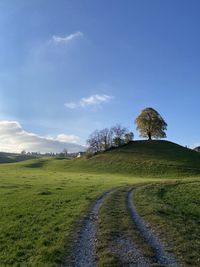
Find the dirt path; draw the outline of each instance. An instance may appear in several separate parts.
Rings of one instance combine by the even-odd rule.
[[[135,244],[133,240],[132,240],[128,237],[123,235],[119,235],[119,236],[113,240],[113,245],[111,249],[112,253],[118,257],[123,265],[123,266],[132,267],[147,267],[152,266],[152,260],[145,255],[144,254],[139,247]]]
[[[112,266],[141,267],[147,267],[152,266],[153,261],[152,258],[152,253],[149,251],[143,251],[143,247],[140,246],[136,240],[135,232],[133,229],[132,221],[127,210],[127,205],[126,200],[127,198],[128,188],[120,188],[114,192],[108,197],[102,206],[99,213],[100,220],[99,220],[97,225],[98,237],[97,249],[98,255],[98,264],[101,266]]]
[[[111,190],[106,192],[98,199],[97,199],[87,217],[84,218],[82,222],[80,231],[79,231],[74,243],[71,256],[70,265],[72,267],[97,267],[95,256],[96,258],[96,241],[97,223],[99,210],[102,205],[104,201],[111,193],[116,192],[116,188]],[[139,231],[146,241],[149,246],[154,250],[155,254],[155,260],[157,264],[164,266],[178,267],[180,266],[177,262],[173,254],[167,251],[168,248],[161,241],[146,225],[144,220],[140,216],[137,212],[134,202],[133,198],[135,189],[133,189],[128,192],[128,207],[130,211],[133,220],[135,224]],[[126,264],[122,266],[126,266],[135,267],[133,266],[144,267],[152,266],[152,259],[148,258],[147,256],[143,255],[143,251],[141,251],[134,241],[123,235],[119,234],[115,239],[113,236],[112,245],[110,249],[113,254],[117,255],[124,264]],[[62,266],[66,266],[64,263]]]
[[[104,193],[95,203],[92,209],[88,215],[83,221],[81,229],[73,249],[72,254],[72,262],[70,266],[77,267],[95,267],[96,265],[95,255],[96,253],[95,249],[96,243],[96,225],[98,217],[98,212],[106,197],[111,194],[114,190],[114,189]]]
[[[167,266],[176,267],[180,266],[177,262],[174,255],[171,253],[167,252],[167,248],[155,234],[146,226],[145,222],[140,216],[137,212],[134,202],[134,191],[137,189],[133,189],[129,191],[128,196],[128,206],[130,210],[132,218],[137,227],[141,234],[147,242],[152,248],[155,252],[155,255],[157,263],[161,265]]]

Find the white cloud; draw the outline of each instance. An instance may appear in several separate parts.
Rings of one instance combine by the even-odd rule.
[[[15,121],[0,121],[0,151],[11,152],[20,152],[23,150],[34,152],[39,152],[43,153],[48,152],[61,152],[65,148],[70,152],[74,152],[83,151],[84,147],[76,143],[79,141],[79,137],[72,135],[59,134],[55,137],[43,137],[36,134],[25,131],[22,127],[19,122]]]
[[[78,103],[72,102],[68,102],[70,103],[65,103],[65,105],[67,108],[74,109],[80,106]]]
[[[96,94],[85,98],[81,98],[79,101],[75,102],[71,102],[65,103],[65,105],[67,108],[74,109],[79,107],[83,107],[95,105],[99,105],[106,102],[110,101],[113,97],[108,95],[103,94],[101,95]]]
[[[81,139],[77,136],[73,135],[60,134],[55,137],[48,137],[48,139],[53,140],[59,141],[60,142],[69,143],[73,143],[75,144],[79,142],[80,140]]]
[[[111,98],[112,97],[104,94],[105,95],[97,95],[97,94],[86,98],[82,98],[80,102],[81,106],[83,106],[83,107],[87,105],[94,105],[99,104],[104,102],[108,102]]]
[[[84,35],[82,32],[78,31],[76,32],[66,36],[62,36],[64,37],[53,35],[51,41],[51,42],[59,44],[59,43],[62,44],[66,44],[70,42],[71,41],[76,38],[81,37]]]

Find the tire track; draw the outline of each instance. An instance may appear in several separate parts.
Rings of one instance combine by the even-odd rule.
[[[143,219],[138,213],[135,206],[134,201],[134,191],[137,189],[131,189],[128,193],[128,207],[131,213],[131,216],[138,229],[143,237],[146,241],[152,248],[154,250],[157,263],[165,266],[178,267],[180,266],[177,261],[174,255],[173,254],[168,252],[166,247],[163,243],[152,231],[152,230],[147,227],[144,220]]]
[[[98,198],[89,214],[88,215],[83,221],[82,226],[78,235],[78,237],[73,247],[71,261],[71,265],[69,266],[76,267],[96,267],[96,258],[95,260],[96,252],[96,248],[95,250],[96,244],[96,227],[98,216],[98,212],[106,197],[116,190],[114,189],[111,190],[106,192],[99,198]]]
[[[126,198],[127,199],[128,188],[122,188],[115,191],[112,195],[107,198],[105,202],[102,206],[99,215],[101,217],[100,224],[98,224],[99,229],[101,234],[98,235],[98,239],[97,250],[99,247],[98,256],[98,263],[102,266],[110,266],[143,267],[147,267],[151,266],[154,262],[151,253],[146,251],[144,253],[143,249],[136,241],[132,227],[132,221],[130,217],[127,208]]]

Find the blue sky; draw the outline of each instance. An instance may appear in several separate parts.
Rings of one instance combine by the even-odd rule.
[[[59,143],[70,142],[84,144],[88,136],[93,130],[111,126],[117,123],[121,123],[133,131],[137,140],[138,134],[134,125],[134,120],[143,108],[151,106],[157,110],[164,118],[168,124],[167,139],[191,147],[200,143],[199,105],[200,93],[200,2],[196,0],[136,0],[100,0],[61,0],[57,1],[49,0],[0,0],[0,122],[1,126],[0,135],[4,137],[4,144],[0,143],[0,150],[15,150],[26,149],[35,150],[34,144],[23,140],[33,135],[35,139],[40,138],[40,143],[45,141],[43,151],[45,151],[46,140]],[[21,136],[16,140],[15,133]],[[8,142],[12,143],[6,148]]]

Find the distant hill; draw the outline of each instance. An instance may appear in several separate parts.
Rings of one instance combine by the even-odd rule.
[[[187,176],[200,175],[200,154],[193,150],[189,149],[168,141],[153,140],[151,141],[133,141],[118,148],[114,148],[102,153],[96,155],[88,159],[84,157],[77,159],[70,160],[48,159],[41,159],[30,161],[22,164],[26,167],[33,168],[41,167],[39,168],[45,168],[49,170],[53,170],[78,172],[99,173],[108,173],[129,175],[146,176]]]
[[[34,155],[26,155],[15,153],[0,152],[0,163],[11,163],[18,162],[26,160],[35,159],[39,157],[40,156]]]

